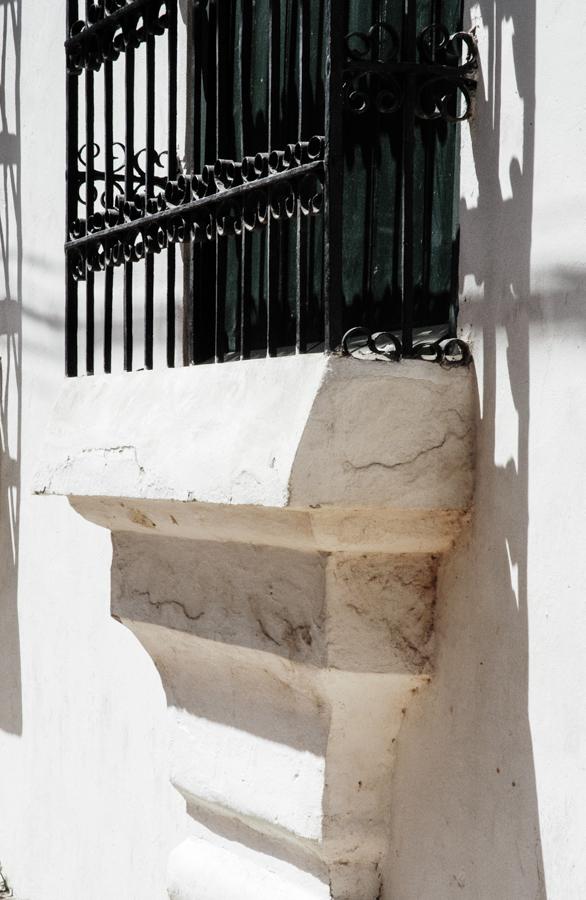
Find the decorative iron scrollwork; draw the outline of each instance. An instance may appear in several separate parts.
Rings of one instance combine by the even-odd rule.
[[[121,196],[124,192],[126,157],[126,149],[124,144],[116,141],[112,146],[112,174],[110,183],[114,196]],[[99,159],[102,151],[98,144],[94,142],[93,153],[94,164],[93,177],[93,201],[99,201],[105,211],[106,207],[105,191],[99,192],[98,186],[106,181],[106,174],[105,169],[95,168],[95,161]],[[133,174],[133,193],[141,191],[146,186],[146,173],[141,163],[141,157],[146,156],[146,147],[134,154],[132,170]],[[86,205],[86,199],[83,189],[87,182],[87,146],[83,144],[78,153],[78,159],[82,167],[77,173],[78,185],[78,198],[81,204]],[[153,157],[155,169],[152,180],[154,185],[164,189],[168,180],[161,174],[156,175],[156,169],[165,170],[163,161],[168,155],[167,150],[159,153],[155,151]]]
[[[346,35],[345,42],[347,59],[363,61],[368,59],[370,62],[387,63],[397,59],[400,47],[400,38],[395,28],[388,23],[380,21],[372,25],[368,32],[352,32]]]
[[[81,74],[85,67],[97,71],[105,61],[114,61],[129,48],[136,48],[146,41],[149,36],[163,34],[168,26],[169,16],[166,0],[95,0],[90,8],[87,21],[79,20],[71,26],[69,36],[65,44],[67,52],[67,69],[72,74]]]
[[[67,250],[71,257],[73,278],[84,280],[87,272],[98,271],[143,259],[147,253],[160,253],[169,243],[198,242],[242,234],[264,228],[270,220],[285,221],[296,216],[313,216],[319,214],[323,206],[323,173],[324,137],[315,136],[306,141],[288,145],[282,150],[258,154],[240,161],[220,159],[197,174],[180,174],[174,181],[157,177],[154,182],[158,189],[153,197],[146,197],[143,190],[129,199],[123,193],[123,162],[116,161],[117,191],[113,208],[94,213],[88,221],[77,219],[72,223]],[[135,156],[136,180],[144,187],[144,174],[137,160],[144,151]],[[103,180],[103,172],[97,170],[94,178]],[[80,159],[85,160],[82,147]]]
[[[349,111],[357,116],[374,110],[382,115],[393,115],[404,105],[406,79],[414,78],[416,98],[414,112],[418,118],[427,120],[441,119],[452,122],[462,121],[470,117],[472,110],[472,99],[476,86],[477,46],[472,34],[465,32],[451,33],[441,24],[428,25],[417,37],[419,60],[410,62],[400,61],[401,40],[396,30],[387,22],[377,22],[366,32],[352,32],[345,37],[346,60],[344,74],[344,104]]]
[[[342,339],[341,348],[343,355],[361,359],[376,359],[392,361],[398,361],[406,356],[399,336],[395,332],[385,331],[371,334],[365,327],[355,327],[348,330]],[[444,366],[452,367],[469,365],[471,361],[471,354],[468,344],[461,339],[453,337],[445,337],[438,340],[415,342],[407,357],[439,363]]]

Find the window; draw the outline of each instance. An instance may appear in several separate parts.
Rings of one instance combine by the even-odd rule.
[[[457,121],[470,115],[477,53],[471,35],[461,33],[461,0],[377,0],[187,0],[185,23],[174,0],[87,0],[81,19],[77,0],[69,0],[66,47],[68,72],[67,303],[67,373],[79,374],[78,356],[85,345],[85,371],[94,373],[100,347],[106,373],[113,369],[118,327],[124,369],[154,367],[159,345],[167,366],[337,348],[345,331],[353,326],[388,332],[403,355],[429,353],[429,342],[455,333],[457,302]]]

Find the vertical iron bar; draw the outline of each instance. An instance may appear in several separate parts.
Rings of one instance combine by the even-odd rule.
[[[409,356],[413,347],[414,260],[414,145],[415,125],[416,73],[409,73],[406,79],[403,109],[402,156],[403,179],[402,202],[402,245],[403,249],[402,274],[402,337],[403,353]],[[403,22],[403,59],[407,62],[416,62],[416,0],[406,0],[406,9]]]
[[[71,227],[78,214],[78,120],[79,76],[68,71],[66,78],[66,110],[67,132],[66,172],[67,186],[66,233],[66,240],[69,240]],[[67,377],[75,377],[78,373],[77,339],[78,335],[78,282],[73,278],[71,253],[66,258],[66,302],[65,315],[66,323],[65,346],[65,369]],[[70,36],[70,28],[78,19],[78,0],[68,0],[66,23],[66,37]]]
[[[459,202],[459,194],[458,190],[453,190],[452,223],[453,236],[450,281],[450,297],[448,315],[448,337],[457,337],[457,324],[459,300],[459,271],[460,249]],[[460,154],[454,147],[454,184],[458,186],[460,178]],[[463,26],[464,2],[460,0],[457,7],[457,17],[454,23],[456,30],[461,30]],[[436,0],[436,21],[441,23],[443,15],[442,0]]]
[[[201,141],[200,131],[201,127],[201,55],[198,41],[201,31],[201,8],[198,2],[187,4],[187,23],[188,27],[186,68],[188,80],[188,108],[186,125],[187,133],[187,172],[199,173],[201,168],[199,156]],[[188,264],[185,270],[185,287],[186,291],[183,334],[184,363],[191,366],[196,361],[195,346],[195,296],[197,264],[199,257],[199,248],[190,233]]]
[[[241,264],[240,275],[241,283],[240,336],[240,359],[248,359],[250,355],[250,318],[251,296],[251,239],[247,229],[243,226],[241,242]],[[239,27],[239,41],[240,95],[241,133],[240,159],[244,158],[246,145],[244,121],[244,109],[245,95],[250,89],[250,69],[251,15],[243,0],[241,7],[241,13]]]
[[[373,274],[375,262],[375,250],[377,234],[376,207],[377,185],[377,160],[380,154],[381,128],[380,114],[373,104],[366,160],[365,237],[363,260],[362,307],[363,320],[361,324],[372,330],[376,328],[375,301],[373,289]],[[380,33],[375,30],[373,42],[373,59],[378,60],[380,45]],[[372,0],[371,9],[371,19],[374,24],[379,21],[378,0]]]
[[[225,302],[225,293],[224,289],[226,268],[226,239],[218,237],[217,232],[214,239],[215,247],[215,318],[214,341],[214,356],[216,364],[224,361]],[[218,0],[212,0],[215,57],[213,69],[215,74],[215,113],[214,117],[215,133],[215,155],[217,159],[223,156],[221,144],[222,140],[221,128],[222,118],[223,83],[227,74],[220,62],[222,54],[221,31],[221,21],[225,20],[226,10],[224,4]]]
[[[86,148],[86,212],[88,227],[94,212],[94,148],[95,144],[94,133],[94,70],[88,65],[85,71],[85,106]],[[86,371],[88,375],[94,374],[94,273],[86,264]],[[86,22],[90,17],[91,0],[86,0]]]
[[[249,233],[243,227],[241,239],[241,267],[240,271],[241,289],[240,328],[240,358],[244,360],[250,358],[250,341],[249,337],[250,303],[250,238]]]
[[[324,164],[324,282],[325,348],[334,351],[340,345],[343,324],[342,263],[342,201],[343,179],[343,138],[342,93],[344,32],[344,20],[337,0],[325,0],[325,30],[327,46],[326,52],[325,127],[326,142]]]
[[[104,143],[105,165],[105,185],[104,189],[105,207],[108,212],[113,206],[113,181],[114,177],[113,166],[113,72],[112,61],[104,61]],[[111,373],[112,351],[113,278],[114,272],[113,266],[107,266],[105,272],[104,307],[104,372]]]
[[[169,181],[175,179],[177,172],[177,0],[167,0],[168,30],[168,175]],[[167,251],[167,365],[172,368],[175,364],[175,284],[176,262],[176,248],[174,243],[170,241]]]
[[[149,201],[154,195],[155,129],[155,35],[151,33],[147,36],[146,47],[146,153],[145,176],[145,210],[148,215]],[[144,336],[144,364],[146,370],[153,369],[154,306],[154,251],[147,247],[145,261],[145,303]]]
[[[125,198],[130,203],[134,198],[134,93],[135,71],[135,50],[133,46],[129,46],[126,50],[125,57]],[[132,371],[133,365],[133,261],[125,262],[124,281],[124,367],[125,371]]]
[[[307,218],[303,216],[300,196],[297,202],[296,237],[296,353],[302,353],[306,352],[306,316],[307,312],[308,266],[307,254],[308,250],[308,231],[309,223]],[[303,141],[304,133],[304,119],[305,43],[309,26],[307,4],[306,0],[300,0],[299,19],[298,52],[299,78],[299,100],[297,136],[299,141]]]
[[[278,230],[283,226],[271,219],[270,200],[269,196],[268,215],[266,234],[267,295],[266,299],[267,311],[267,356],[276,356],[278,339],[277,329],[279,316],[282,315],[282,298],[280,289],[279,264],[283,265],[284,261],[279,259],[280,246]],[[277,136],[279,116],[279,75],[280,65],[279,61],[280,41],[280,12],[278,0],[269,0],[268,74],[267,116],[268,134],[268,151],[279,146]]]
[[[423,221],[422,262],[421,288],[426,301],[431,298],[431,267],[433,232],[434,185],[437,130],[437,123],[431,121],[422,123],[421,132],[423,141],[424,161]],[[430,11],[429,24],[441,24],[441,0],[433,0]],[[435,64],[437,44],[436,32],[432,30],[431,60]]]
[[[215,29],[216,7],[214,0],[208,3],[203,0],[194,4],[193,29],[192,33],[195,70],[193,111],[194,171],[200,174],[205,164],[213,164],[216,157],[216,80],[218,76],[216,64],[216,36]],[[215,279],[216,267],[216,241],[204,239],[202,243],[194,241],[192,250],[191,283],[192,346],[193,362],[200,363],[215,357],[216,299]]]

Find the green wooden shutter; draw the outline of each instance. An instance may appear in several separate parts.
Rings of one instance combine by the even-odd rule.
[[[458,222],[456,196],[457,187],[458,129],[449,121],[416,118],[411,135],[404,135],[402,109],[385,115],[372,106],[360,116],[346,108],[344,115],[343,259],[343,326],[365,325],[369,330],[400,330],[402,301],[402,220],[403,140],[412,141],[414,157],[414,326],[438,326],[434,334],[446,333],[455,321]],[[324,0],[221,0],[197,5],[193,17],[193,51],[199,61],[194,70],[195,171],[221,157],[238,160],[324,133],[325,61]],[[324,340],[322,287],[323,257],[323,222],[321,217],[290,219],[230,241],[220,250],[212,243],[194,246],[190,289],[195,293],[197,362],[212,358],[220,326],[220,359],[288,352],[321,348]],[[400,39],[405,26],[405,0],[339,0],[346,33],[366,33],[379,22],[392,27]],[[440,21],[451,35],[461,28],[461,0],[416,0],[417,33]],[[303,329],[296,318],[300,295],[305,299]],[[271,325],[267,322],[268,295],[271,299]]]

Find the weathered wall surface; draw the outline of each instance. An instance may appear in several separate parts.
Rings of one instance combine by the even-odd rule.
[[[401,736],[393,799],[393,825],[385,896],[394,900],[435,900],[439,898],[576,900],[586,895],[586,867],[584,863],[586,720],[584,690],[586,625],[584,533],[585,338],[586,278],[586,183],[582,172],[586,140],[580,117],[579,89],[567,75],[581,65],[579,46],[570,35],[584,32],[586,12],[580,0],[561,3],[523,0],[481,0],[468,10],[481,42],[482,76],[476,120],[464,137],[462,168],[462,326],[470,325],[479,387],[480,419],[475,514],[469,540],[442,570],[439,589],[437,670],[433,686],[410,713]],[[556,69],[557,49],[563,47],[563,69]]]
[[[440,571],[436,681],[412,704],[400,734],[386,872],[386,900],[534,900],[579,900],[586,895],[586,866],[583,860],[586,709],[584,697],[586,618],[583,536],[585,415],[584,410],[585,193],[583,170],[586,142],[580,120],[582,55],[580,41],[586,22],[582,0],[481,0],[469,10],[482,43],[482,79],[476,120],[464,141],[462,221],[462,325],[470,325],[479,384],[480,437],[475,517],[469,539]],[[151,660],[131,634],[109,618],[111,550],[107,531],[87,524],[62,499],[31,496],[41,437],[62,381],[63,287],[63,4],[9,0],[0,5],[2,69],[0,84],[0,216],[3,254],[0,263],[1,450],[0,506],[0,865],[21,900],[163,900],[167,856],[177,841],[174,801],[168,786],[166,699]]]
[[[107,532],[84,522],[63,499],[32,497],[32,478],[47,420],[63,380],[64,96],[63,52],[65,4],[8,0],[0,5],[0,246],[1,467],[0,476],[0,865],[18,900],[163,900],[166,859],[173,839],[166,759],[166,705],[160,681],[149,657],[129,632],[109,617],[111,543]]]

